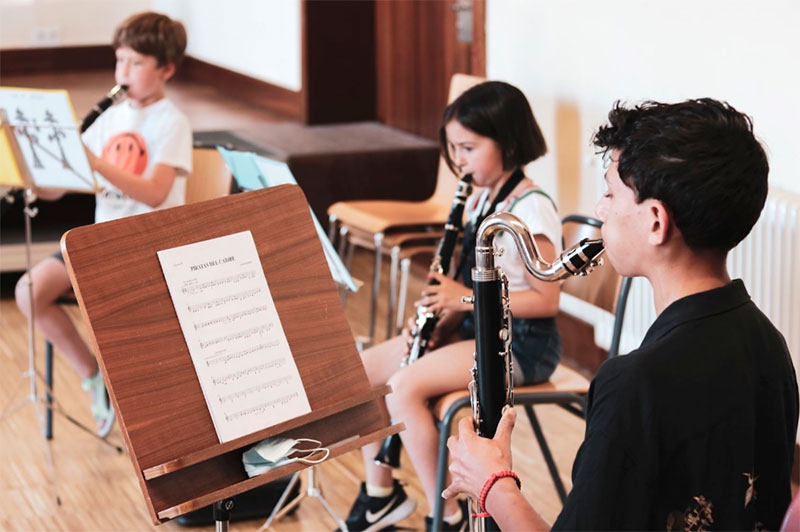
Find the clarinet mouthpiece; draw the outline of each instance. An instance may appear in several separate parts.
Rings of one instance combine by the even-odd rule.
[[[587,275],[591,272],[593,268],[602,264],[602,260],[601,256],[604,251],[604,245],[602,239],[583,239],[578,244],[567,250],[562,254],[561,259],[564,268],[573,275]]]

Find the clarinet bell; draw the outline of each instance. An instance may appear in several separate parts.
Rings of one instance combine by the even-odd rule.
[[[385,439],[381,448],[375,457],[374,460],[377,465],[397,469],[400,467],[400,457],[402,445],[400,437],[396,434],[393,434]]]

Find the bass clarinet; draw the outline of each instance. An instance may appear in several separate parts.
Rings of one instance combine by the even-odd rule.
[[[513,405],[513,375],[511,345],[511,316],[507,280],[501,269],[495,266],[495,256],[501,254],[502,250],[495,251],[494,239],[502,230],[511,235],[527,270],[537,279],[545,281],[558,281],[574,275],[586,275],[596,266],[602,264],[600,257],[604,250],[603,241],[599,239],[584,239],[563,253],[552,264],[543,260],[534,240],[524,223],[513,214],[503,212],[488,216],[478,229],[476,241],[476,266],[472,269],[473,296],[464,300],[474,304],[476,350],[469,389],[474,423],[478,435],[488,438],[493,437],[505,407]],[[482,511],[475,500],[470,500],[470,529],[474,532],[498,530],[496,523],[491,518],[475,517],[471,516]]]
[[[472,174],[467,174],[460,179],[458,186],[446,224],[429,271],[447,275],[459,234],[463,228],[463,214],[466,201],[471,193]],[[439,320],[439,316],[435,312],[430,312],[423,306],[416,306],[415,326],[408,341],[408,351],[401,365],[405,366],[414,362],[425,353],[434,329]],[[376,464],[393,468],[399,468],[401,441],[397,433],[386,438],[380,450],[374,459]],[[432,280],[429,284],[438,284],[437,280]]]

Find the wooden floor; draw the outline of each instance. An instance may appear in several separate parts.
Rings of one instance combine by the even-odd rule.
[[[0,299],[0,408],[11,407],[13,411],[0,421],[0,530],[52,530],[186,530],[175,522],[154,526],[150,520],[138,482],[127,452],[120,452],[77,427],[60,414],[55,417],[55,438],[48,444],[41,435],[37,413],[29,393],[30,378],[24,377],[28,364],[27,324],[10,298]],[[170,95],[190,116],[196,130],[230,129],[283,120],[280,116],[250,108],[239,102],[228,100],[213,90],[177,84],[170,87]],[[514,466],[522,478],[524,492],[548,520],[553,520],[561,507],[527,421],[521,417],[513,436]],[[319,479],[325,498],[340,518],[345,517],[357,493],[363,470],[359,452],[353,452],[319,466]],[[536,407],[567,487],[572,463],[583,433],[583,421],[556,407]],[[82,115],[113,83],[105,72],[78,75],[5,77],[2,85],[69,88],[78,114]],[[55,396],[64,411],[86,426],[92,425],[86,394],[81,391],[78,378],[65,362],[57,357],[55,372]],[[307,496],[296,512],[271,526],[276,531],[308,531],[333,530],[337,526],[318,501]],[[355,335],[367,334],[369,287],[347,297],[345,312]],[[412,529],[424,529],[424,516],[428,510],[420,485],[405,458],[405,469],[399,475],[410,494],[420,502],[416,513],[401,524]],[[370,279],[372,258],[364,252],[355,254],[352,273],[360,279]],[[424,283],[425,264],[415,269],[410,292],[412,301]],[[231,530],[254,531],[261,527],[263,519],[231,523]],[[37,368],[42,368],[44,341],[37,335],[34,342]],[[385,299],[380,299],[378,331],[385,332]],[[116,426],[107,441],[121,447],[124,441]],[[49,467],[48,452],[53,456],[54,470]],[[213,525],[195,530],[214,530]]]

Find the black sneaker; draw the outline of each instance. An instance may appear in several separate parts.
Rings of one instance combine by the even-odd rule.
[[[393,493],[386,497],[371,497],[367,495],[365,482],[361,484],[360,492],[345,522],[348,532],[375,532],[395,524],[412,514],[416,508],[416,501],[408,497],[400,483],[395,479],[393,483]]]
[[[441,529],[434,532],[466,532],[469,528],[469,517],[467,501],[462,499],[458,501],[462,512],[461,518],[457,524],[450,524],[442,520]],[[426,532],[433,532],[433,518],[429,516],[425,516],[425,528]]]

